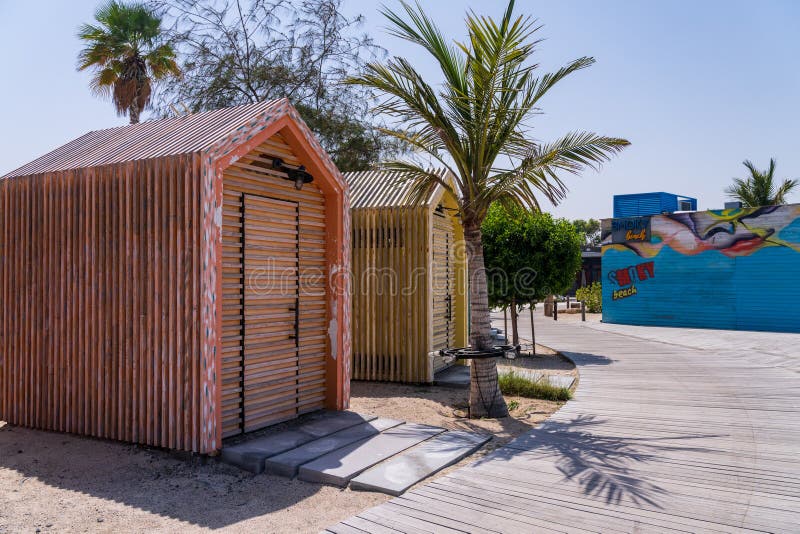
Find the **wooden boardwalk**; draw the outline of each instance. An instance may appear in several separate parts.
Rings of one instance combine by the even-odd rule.
[[[572,323],[541,321],[537,323],[537,341],[564,351],[579,364],[580,380],[576,397],[542,426],[482,460],[440,478],[329,528],[332,533],[550,532],[800,532],[800,352],[800,336],[782,334],[791,345],[776,362],[775,354],[734,348],[705,351],[692,347],[689,331],[683,344],[646,340],[646,330],[638,329],[637,337]]]

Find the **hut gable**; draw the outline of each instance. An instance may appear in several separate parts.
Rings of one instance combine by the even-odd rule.
[[[407,207],[430,206],[441,199],[444,189],[440,186],[435,187],[428,198],[423,201],[415,201],[412,192],[415,182],[406,178],[404,173],[400,171],[371,170],[369,171],[352,172],[345,174],[350,189],[351,209],[371,208]],[[434,169],[433,173],[447,180],[449,173],[444,169]]]

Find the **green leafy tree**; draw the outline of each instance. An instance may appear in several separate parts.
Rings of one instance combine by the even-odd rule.
[[[167,14],[172,39],[180,53],[184,77],[166,83],[158,95],[162,115],[185,111],[196,112],[280,98],[289,98],[341,171],[363,170],[375,166],[381,158],[395,156],[404,151],[399,142],[379,130],[377,120],[368,110],[374,98],[370,90],[341,84],[349,73],[358,72],[367,60],[383,53],[368,36],[358,33],[363,17],[347,17],[341,13],[341,0],[244,0],[232,2],[213,0],[152,0],[151,5]]]
[[[161,26],[161,18],[145,5],[137,3],[127,4],[113,0],[99,7],[95,14],[96,24],[84,24],[79,28],[78,37],[87,44],[78,57],[78,71],[92,69],[94,73],[89,85],[94,93],[103,97],[110,97],[119,116],[129,115],[131,125],[139,122],[141,113],[150,103],[154,82],[180,76],[181,72],[176,62],[176,54],[171,44],[165,42]]]
[[[386,168],[405,172],[419,198],[426,197],[440,184],[457,203],[464,230],[470,280],[470,338],[473,349],[491,349],[489,306],[481,228],[490,206],[495,202],[538,209],[540,195],[554,204],[564,198],[567,188],[561,173],[577,174],[586,169],[596,167],[629,144],[627,140],[584,132],[573,132],[551,143],[539,143],[530,136],[530,120],[538,114],[541,98],[562,79],[591,65],[595,60],[588,57],[580,58],[553,72],[540,75],[532,56],[538,41],[533,36],[539,28],[530,16],[515,16],[512,0],[500,21],[470,13],[466,17],[467,40],[456,44],[444,37],[439,29],[420,7],[401,2],[402,11],[382,10],[390,23],[390,34],[420,46],[438,64],[443,82],[433,87],[415,67],[417,60],[395,57],[385,62],[369,62],[363,74],[349,79],[349,83],[378,90],[383,99],[375,111],[395,120],[396,129],[387,132],[452,172],[455,180],[451,184],[427,169],[427,165],[401,160],[386,162]],[[475,359],[471,365],[470,412],[472,417],[498,417],[507,415],[507,407],[498,387],[496,364],[493,359]]]
[[[771,157],[768,170],[764,171],[758,170],[751,161],[745,159],[743,163],[751,175],[746,178],[733,178],[733,185],[726,189],[726,193],[730,198],[740,201],[744,207],[754,207],[787,204],[786,196],[797,187],[800,181],[796,179],[787,179],[777,186],[774,175],[776,166],[775,160]]]
[[[587,220],[577,219],[572,221],[572,223],[575,228],[583,237],[585,246],[597,246],[600,244],[601,236],[601,226],[600,221],[591,218]]]
[[[533,304],[552,294],[561,294],[570,288],[581,265],[581,248],[584,236],[566,219],[554,219],[550,214],[530,211],[517,206],[505,207],[497,203],[492,205],[481,227],[488,284],[489,304],[494,307],[508,307],[511,313],[512,341],[514,345],[519,344],[518,324],[518,314],[524,304]]]

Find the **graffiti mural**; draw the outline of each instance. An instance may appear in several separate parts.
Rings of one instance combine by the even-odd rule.
[[[612,243],[622,243],[632,241],[649,241],[650,237],[650,217],[631,217],[611,220],[611,235]]]
[[[751,254],[764,246],[784,246],[800,252],[799,228],[791,235],[782,237],[782,231],[800,218],[800,205],[766,207],[751,209],[740,209],[678,213],[652,217],[650,241],[633,240],[629,242],[615,244],[610,241],[608,233],[603,235],[603,243],[632,250],[639,256],[649,258],[656,256],[665,245],[684,254],[694,255],[713,249],[731,257]]]
[[[603,237],[604,321],[617,323],[785,331],[800,331],[800,315],[797,304],[800,300],[800,204],[782,206],[678,213],[650,216],[642,224],[623,219],[603,221]],[[637,239],[646,226],[646,239]]]
[[[616,300],[629,297],[638,294],[635,283],[653,278],[655,275],[655,261],[650,261],[636,265],[614,270],[608,272],[608,279],[611,284],[620,289],[614,289],[611,299]]]

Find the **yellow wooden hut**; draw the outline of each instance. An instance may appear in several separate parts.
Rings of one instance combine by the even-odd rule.
[[[351,190],[353,295],[352,337],[353,345],[352,379],[423,383],[433,382],[434,373],[447,366],[435,351],[445,347],[467,346],[466,254],[463,244],[463,231],[454,200],[440,186],[425,200],[414,200],[411,190],[413,184],[396,171],[366,171],[344,174]],[[447,181],[447,172],[437,171]]]

